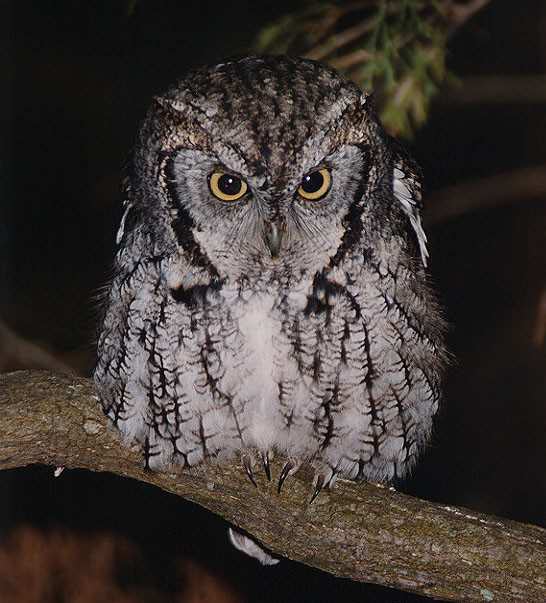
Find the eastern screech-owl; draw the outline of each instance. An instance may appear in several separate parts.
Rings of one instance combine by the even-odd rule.
[[[140,130],[128,174],[124,217],[118,234],[119,247],[99,345],[95,377],[104,410],[128,440],[140,442],[148,467],[159,468],[174,463],[189,467],[210,459],[224,460],[239,455],[252,480],[252,465],[261,457],[268,473],[270,454],[277,452],[290,459],[281,474],[280,483],[303,462],[315,468],[315,493],[338,477],[383,481],[407,473],[428,439],[440,396],[444,324],[426,277],[427,248],[420,218],[421,192],[418,168],[380,126],[367,95],[326,67],[311,61],[282,57],[251,57],[195,71],[154,101]]]

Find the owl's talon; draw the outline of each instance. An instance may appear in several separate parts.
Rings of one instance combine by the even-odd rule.
[[[279,479],[277,490],[280,495],[281,491],[284,482],[294,467],[294,465],[292,462],[288,461],[284,466],[281,472]]]
[[[271,476],[271,470],[270,465],[269,454],[270,453],[266,452],[265,453],[261,453],[261,457],[264,468],[268,481],[271,481],[272,477]]]
[[[251,482],[256,488],[258,487],[256,482],[252,471],[250,459],[247,457],[243,457],[242,461],[243,467],[248,477]]]
[[[319,475],[316,481],[315,488],[312,496],[308,504],[312,504],[319,494],[327,484],[325,484],[325,480],[323,476]]]

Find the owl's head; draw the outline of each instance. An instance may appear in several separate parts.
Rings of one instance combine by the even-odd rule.
[[[384,241],[397,239],[399,247],[426,260],[425,240],[419,219],[420,189],[416,168],[402,155],[399,147],[384,133],[374,114],[369,96],[325,66],[308,60],[283,57],[250,57],[193,72],[160,97],[156,97],[139,133],[130,180],[129,207],[137,207],[143,223],[154,238],[154,253],[171,257],[173,286],[187,274],[206,274],[215,279],[298,279],[324,269],[339,267],[348,257],[372,258]]]

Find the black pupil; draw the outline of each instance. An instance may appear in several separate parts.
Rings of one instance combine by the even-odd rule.
[[[242,184],[240,179],[234,176],[228,174],[224,174],[219,178],[218,183],[218,187],[220,191],[226,195],[230,196],[239,194],[241,190]]]
[[[322,187],[324,182],[324,177],[318,170],[304,177],[302,183],[302,188],[305,192],[310,194],[315,193]]]

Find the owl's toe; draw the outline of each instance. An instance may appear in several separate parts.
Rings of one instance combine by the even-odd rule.
[[[324,487],[325,485],[325,481],[323,476],[322,475],[318,475],[315,480],[314,489],[313,493],[309,502],[309,504],[312,504]]]
[[[281,471],[278,483],[277,490],[280,495],[281,490],[285,481],[288,476],[296,472],[299,468],[299,464],[294,461],[290,460],[285,463],[285,465]]]
[[[252,470],[252,458],[247,454],[242,454],[242,464],[246,474],[251,482],[256,488],[258,487]]]
[[[270,451],[263,451],[258,453],[255,449],[249,449],[241,453],[241,462],[244,470],[251,483],[256,487],[258,487],[255,475],[256,466],[259,462],[258,457],[261,461],[264,472],[269,482],[272,478],[271,469],[271,461],[273,458],[273,453]]]
[[[313,493],[309,502],[309,505],[313,503],[323,489],[331,489],[335,484],[337,477],[337,472],[333,469],[329,467],[324,467],[323,469],[317,470],[314,477],[313,484]]]
[[[268,451],[261,453],[261,458],[266,476],[269,482],[272,478],[271,475],[271,469],[270,465],[271,453]]]

